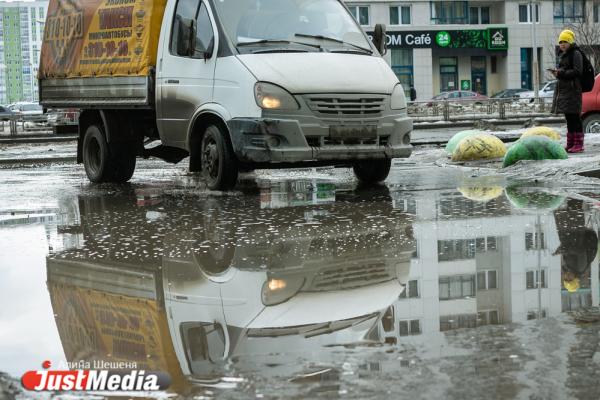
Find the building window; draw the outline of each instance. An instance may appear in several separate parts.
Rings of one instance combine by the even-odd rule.
[[[409,281],[402,293],[401,293],[399,297],[400,299],[413,298],[418,298],[420,297],[419,292],[419,281],[417,280],[413,280]]]
[[[413,84],[413,53],[412,49],[391,49],[391,67],[402,85],[407,99],[410,99],[410,88]]]
[[[411,7],[407,5],[407,6],[401,5],[403,6],[390,6],[390,25],[407,25],[411,24]]]
[[[465,328],[475,328],[477,325],[478,314],[464,314],[462,315],[449,315],[440,317],[440,330],[442,332],[456,329]]]
[[[432,1],[430,5],[431,20],[432,24],[468,24],[468,1]]]
[[[348,8],[354,17],[358,22],[361,26],[369,26],[370,24],[370,18],[369,7],[367,6],[348,6]]]
[[[487,311],[479,311],[477,315],[477,326],[492,325],[497,325],[500,323],[499,318],[499,314],[497,310],[491,310]]]
[[[585,16],[585,0],[553,0],[553,6],[554,24],[562,24],[566,23],[573,22],[583,21]]]
[[[545,237],[543,232],[539,232],[531,233],[527,232],[525,235],[525,246],[527,251],[534,250],[538,250],[538,242],[541,249],[546,249]]]
[[[382,325],[384,332],[389,333],[387,332],[391,332],[394,330],[395,320],[395,311],[393,306],[390,306],[386,311],[382,318]]]
[[[469,7],[469,24],[490,24],[490,11],[489,7]]]
[[[403,336],[416,335],[421,334],[420,324],[420,320],[403,320],[399,321],[399,336]]]
[[[474,239],[460,239],[458,240],[448,240],[438,241],[438,262],[460,260],[475,259],[476,245]]]
[[[540,318],[541,319],[546,318],[547,314],[546,310],[544,309],[540,310],[529,310],[527,313],[527,320],[532,320]]]
[[[455,276],[439,277],[439,296],[440,300],[462,299],[475,296],[475,275],[457,275]]]
[[[537,289],[539,284],[539,288],[547,288],[547,269],[542,269],[540,270],[531,270],[526,272],[526,289]]]
[[[596,3],[594,3],[593,6],[593,22],[596,23],[600,22],[600,14],[599,10],[600,4]]]
[[[529,4],[520,4],[519,7],[519,23],[531,23],[532,21],[532,17],[531,8]],[[535,3],[535,13],[536,23],[540,23],[539,10],[539,5]]]
[[[498,288],[497,277],[497,270],[486,270],[482,271],[477,271],[477,290],[485,290],[496,289]]]

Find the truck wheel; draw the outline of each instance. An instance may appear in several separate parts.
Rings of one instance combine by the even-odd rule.
[[[112,173],[111,182],[120,183],[124,183],[130,180],[135,170],[136,162],[136,156],[133,143],[117,143],[112,147],[110,156]]]
[[[366,184],[372,184],[381,182],[385,180],[390,172],[391,164],[391,159],[383,159],[381,160],[369,160],[357,162],[353,167],[355,175],[360,182]]]
[[[209,125],[203,136],[201,144],[201,160],[202,174],[206,180],[208,188],[214,190],[226,190],[231,189],[235,186],[238,176],[238,165],[231,146],[226,136],[226,132],[223,132],[217,125]]]
[[[583,124],[584,132],[587,133],[600,133],[600,114],[592,114],[594,115],[590,115],[583,120]]]
[[[83,153],[83,161],[85,170],[89,180],[95,183],[100,183],[110,181],[109,154],[108,144],[101,128],[96,125],[90,125],[87,129],[84,137],[82,149]]]
[[[136,157],[132,144],[128,143],[117,143],[112,149],[107,142],[102,128],[96,125],[92,125],[87,128],[84,138],[83,145],[83,160],[86,173],[91,182],[98,183],[107,182],[122,183],[127,182],[132,176],[135,169]]]

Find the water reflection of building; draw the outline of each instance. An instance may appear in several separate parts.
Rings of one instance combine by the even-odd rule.
[[[415,198],[395,198],[394,205],[417,216],[414,226],[417,250],[413,256],[407,289],[388,312],[380,328],[386,341],[393,342],[404,336],[427,334],[484,325],[517,322],[557,315],[562,312],[598,303],[598,279],[592,279],[575,293],[570,293],[562,287],[561,268],[561,256],[552,254],[560,244],[552,210],[529,213],[513,208],[504,195],[487,202],[477,202],[464,198],[457,192],[443,192]],[[598,262],[593,262],[591,276],[598,277]]]

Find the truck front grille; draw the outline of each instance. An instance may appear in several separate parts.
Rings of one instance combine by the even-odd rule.
[[[321,118],[328,120],[334,120],[353,121],[357,123],[362,120],[366,120],[371,121],[381,115],[385,108],[386,102],[386,97],[379,95],[359,95],[355,94],[351,95],[343,94],[337,95],[308,95],[304,96],[304,100],[311,111]]]
[[[376,263],[350,265],[334,269],[327,269],[319,271],[306,291],[315,291],[313,292],[340,290],[346,290],[390,281],[395,278],[393,270],[382,262],[374,262]]]

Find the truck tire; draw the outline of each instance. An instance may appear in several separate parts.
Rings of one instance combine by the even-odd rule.
[[[585,133],[600,133],[600,114],[594,114],[587,116],[583,121],[583,128]]]
[[[385,180],[389,174],[391,166],[391,159],[382,159],[380,160],[366,160],[355,163],[353,169],[355,175],[360,182],[364,184],[373,184],[381,182]]]
[[[228,190],[233,188],[237,181],[239,171],[236,159],[231,145],[226,136],[228,134],[216,125],[210,125],[206,129],[201,142],[201,164],[202,174],[206,181],[208,188],[212,190]]]
[[[88,177],[92,182],[97,183],[109,182],[120,183],[127,182],[132,176],[135,169],[136,160],[136,156],[132,145],[128,143],[119,143],[112,147],[107,142],[103,129],[97,125],[92,125],[87,128],[82,146],[84,167]]]
[[[106,182],[110,181],[111,172],[109,166],[109,148],[103,131],[98,125],[90,125],[85,132],[82,149],[83,155],[83,162],[86,173],[90,181],[96,183]]]

